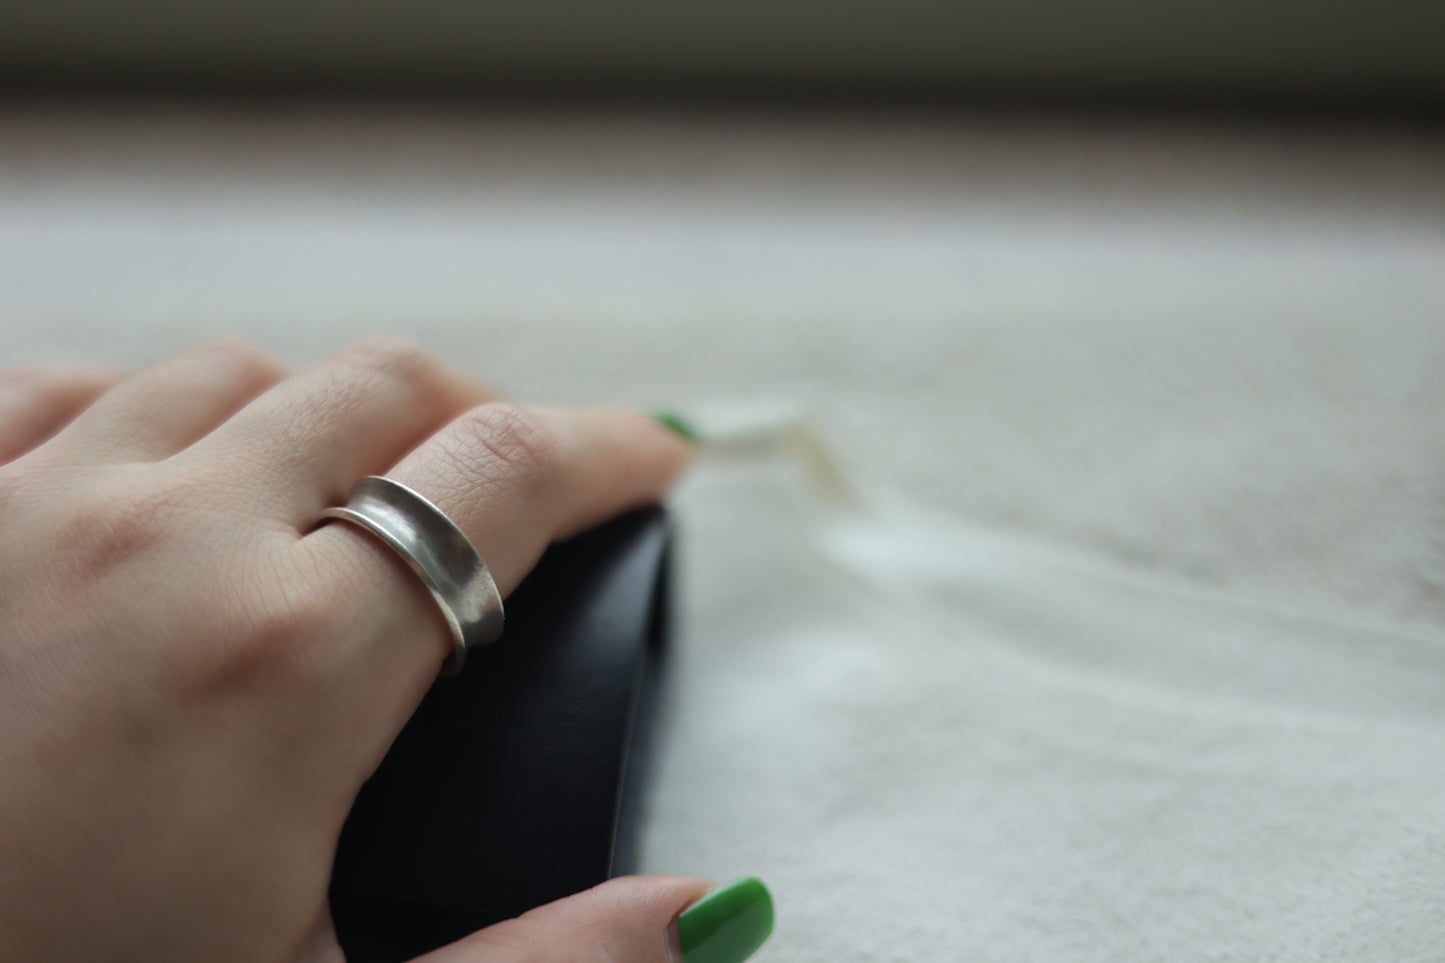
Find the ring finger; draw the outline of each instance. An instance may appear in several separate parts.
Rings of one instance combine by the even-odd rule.
[[[388,476],[420,492],[457,524],[485,559],[504,597],[523,577],[550,543],[633,507],[657,501],[690,458],[691,445],[646,416],[624,408],[543,408],[494,403],[475,408],[450,423],[392,469]],[[342,633],[349,690],[378,751],[384,751],[413,709],[450,649],[450,635],[438,609],[420,582],[382,544],[347,524],[320,527],[297,546],[307,557],[307,570],[332,573],[337,611],[355,613]]]

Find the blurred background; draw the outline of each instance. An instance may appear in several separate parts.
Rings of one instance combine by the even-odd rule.
[[[618,400],[749,425],[777,443],[705,458],[681,492],[684,589],[677,704],[647,840],[646,868],[722,876],[759,872],[778,891],[780,931],[760,959],[1439,959],[1445,851],[1445,231],[1445,6],[1431,2],[1057,0],[743,5],[366,3],[19,3],[0,14],[0,363],[86,358],[140,365],[204,337],[238,334],[299,365],[372,331],[408,335],[528,400]],[[794,454],[819,443],[868,507],[827,505]]]

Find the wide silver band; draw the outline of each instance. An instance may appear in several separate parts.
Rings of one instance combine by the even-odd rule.
[[[337,519],[351,522],[381,539],[418,575],[440,607],[453,635],[456,644],[442,671],[446,675],[461,670],[468,648],[497,640],[503,630],[504,616],[501,596],[483,559],[462,531],[444,513],[419,493],[384,476],[366,476],[355,482],[346,505],[325,509],[320,520]]]

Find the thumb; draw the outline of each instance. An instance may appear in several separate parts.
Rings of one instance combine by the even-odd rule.
[[[456,943],[420,958],[413,963],[615,963],[743,963],[771,934],[773,915],[771,895],[760,880],[749,876],[717,888],[703,880],[686,877],[638,876],[611,880],[582,893],[539,907],[517,918],[483,929]]]

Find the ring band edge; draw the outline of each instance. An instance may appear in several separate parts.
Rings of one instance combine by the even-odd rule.
[[[432,577],[402,544],[383,526],[377,524],[370,517],[344,506],[334,506],[323,510],[318,519],[318,526],[335,519],[348,522],[380,541],[416,575],[433,600],[447,625],[453,640],[453,647],[442,665],[441,674],[450,675],[460,671],[465,661],[467,646],[464,634],[454,612]]]

